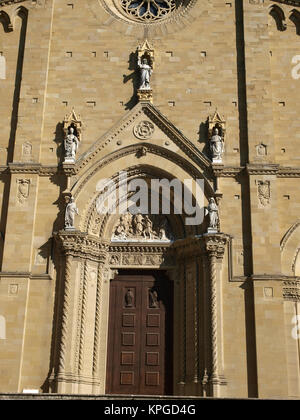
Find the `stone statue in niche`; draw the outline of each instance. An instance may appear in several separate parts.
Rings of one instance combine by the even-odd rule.
[[[209,201],[209,203],[207,207],[207,213],[209,217],[209,222],[208,233],[215,233],[218,231],[219,219],[219,212],[218,207],[216,203],[214,198],[210,198]]]
[[[76,214],[79,215],[78,209],[76,205],[73,197],[71,197],[66,207],[65,214],[65,229],[68,230],[74,230],[75,228],[74,224],[75,220],[75,216]]]
[[[222,137],[219,134],[219,129],[218,127],[214,127],[212,136],[210,140],[210,150],[213,163],[221,163],[222,161],[222,156],[224,152],[224,145]]]
[[[69,163],[75,163],[76,154],[78,149],[79,142],[78,139],[74,133],[74,129],[71,125],[68,130],[68,133],[65,138],[64,143],[65,154],[65,158],[64,162]]]
[[[152,69],[148,62],[147,58],[145,56],[141,58],[139,56],[138,61],[138,66],[140,70],[140,80],[139,89],[142,90],[150,90],[150,80],[152,73]]]

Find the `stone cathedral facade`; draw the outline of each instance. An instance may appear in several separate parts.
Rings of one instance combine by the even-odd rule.
[[[117,394],[235,397],[300,397],[300,150],[299,96],[300,82],[300,1],[291,0],[0,0],[0,204],[0,391],[75,394]],[[188,224],[188,208],[177,212],[175,188],[160,188],[164,182],[179,188],[188,180],[202,184],[201,195],[190,189],[192,207],[202,209],[202,219],[195,224]],[[148,204],[170,203],[170,212],[120,212],[122,205],[135,197],[127,185],[146,185]],[[103,205],[115,194],[114,208]],[[152,185],[159,185],[157,196]]]

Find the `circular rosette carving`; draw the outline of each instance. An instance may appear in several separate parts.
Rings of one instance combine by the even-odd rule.
[[[135,136],[138,138],[143,140],[148,139],[151,137],[154,131],[154,125],[149,121],[142,121],[136,125],[133,130]]]

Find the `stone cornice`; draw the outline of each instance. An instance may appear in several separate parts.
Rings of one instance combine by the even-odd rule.
[[[278,164],[248,164],[245,166],[235,166],[215,165],[211,164],[209,172],[215,177],[229,177],[234,178],[242,174],[246,171],[247,175],[274,175],[280,178],[300,178],[300,167],[289,167],[281,166]],[[71,177],[79,173],[79,167],[75,164],[62,164],[49,166],[34,162],[14,162],[7,165],[0,165],[0,174],[36,174],[43,177],[51,176],[55,174],[60,174]],[[167,155],[169,153],[171,157],[175,159],[176,155],[173,153],[161,147],[153,145],[150,143],[141,143],[141,144],[129,146],[122,151],[121,148],[119,152],[122,156],[127,153],[131,153],[140,147],[145,147],[147,152],[158,154]],[[112,156],[104,156],[104,163],[109,162]],[[178,163],[180,161],[180,167],[185,160],[179,157],[178,157]]]
[[[34,274],[30,272],[2,272],[4,271],[0,272],[0,279],[3,278],[27,278],[33,280],[53,280],[52,276],[49,274]]]
[[[276,176],[278,174],[279,166],[278,164],[247,164],[246,166],[246,170],[249,175],[274,175]]]

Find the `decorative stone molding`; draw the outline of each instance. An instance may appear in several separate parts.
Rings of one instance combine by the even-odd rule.
[[[300,302],[300,279],[298,278],[299,279],[284,281],[283,284],[283,296],[284,300],[292,301],[296,302]]]
[[[146,244],[141,245],[137,244],[121,244],[115,245],[111,244],[109,247],[109,255],[108,262],[110,267],[117,268],[123,268],[121,267],[132,268],[140,267],[149,268],[149,267],[171,269],[176,266],[176,261],[172,249],[168,245]]]
[[[280,249],[282,252],[285,247],[287,242],[296,229],[300,226],[300,220],[293,223],[293,224],[288,230],[283,237],[280,243]]]
[[[107,259],[108,244],[101,240],[95,237],[78,231],[67,232],[63,230],[58,232],[53,235],[57,244],[59,248],[63,254],[70,255],[74,257],[86,259],[93,261],[100,262],[104,264]]]
[[[247,164],[246,166],[246,170],[249,176],[250,175],[277,175],[279,170],[279,165],[277,164],[262,164],[258,163],[260,164]]]

